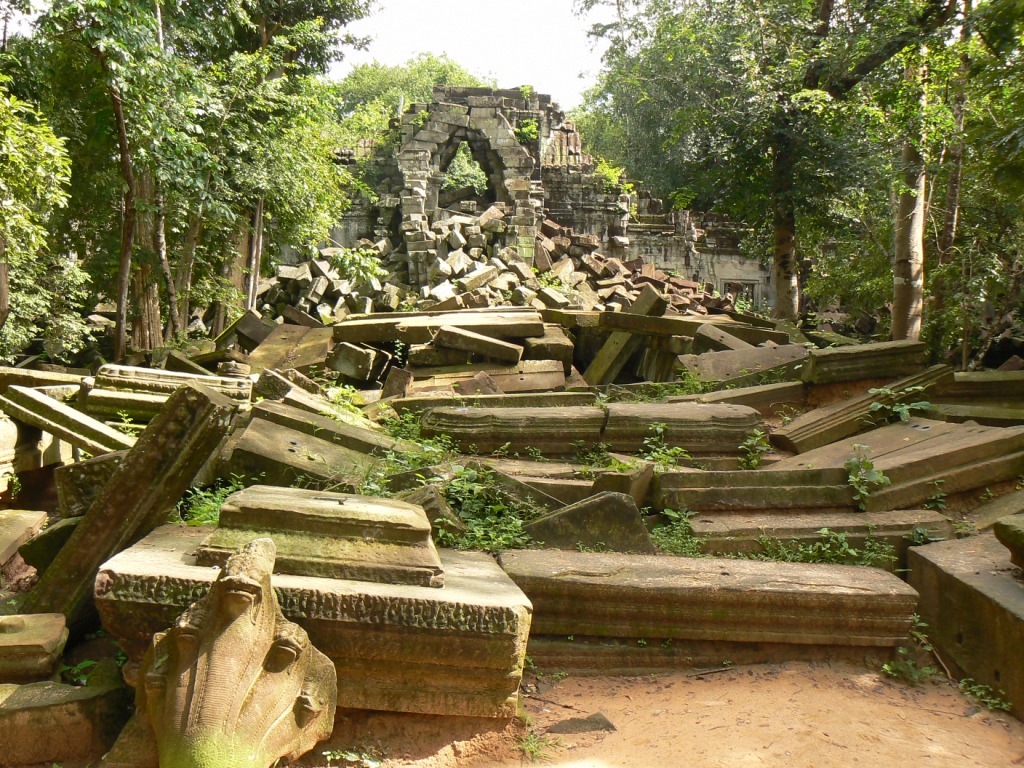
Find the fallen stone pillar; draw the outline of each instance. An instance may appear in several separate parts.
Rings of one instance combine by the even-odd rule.
[[[31,389],[13,385],[8,388],[6,396],[0,396],[0,408],[13,419],[38,428],[76,447],[95,455],[129,448],[135,443],[135,439],[94,419],[59,401]]]
[[[162,523],[226,435],[235,407],[233,402],[211,390],[193,384],[182,387],[170,397],[164,408],[139,437],[135,445],[125,456],[51,566],[26,598],[22,611],[28,613],[64,613],[73,633],[90,613],[93,582],[100,564]]]

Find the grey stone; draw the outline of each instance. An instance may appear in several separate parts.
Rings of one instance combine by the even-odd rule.
[[[526,524],[523,530],[545,547],[559,549],[597,548],[610,551],[652,554],[656,552],[636,503],[632,497],[621,493],[605,492],[593,496],[580,502],[554,511]]]

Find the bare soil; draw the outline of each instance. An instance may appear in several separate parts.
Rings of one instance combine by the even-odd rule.
[[[328,765],[322,752],[335,750],[333,766],[372,766],[378,758],[382,768],[514,768],[532,764],[521,749],[528,736],[546,753],[537,762],[558,768],[847,768],[854,765],[869,768],[1007,768],[1024,765],[1024,724],[1003,712],[990,712],[969,701],[944,679],[912,687],[889,680],[874,670],[847,664],[791,662],[779,665],[756,665],[703,673],[696,671],[628,678],[568,677],[552,683],[552,676],[529,680],[524,687],[523,708],[528,727],[521,720],[509,725],[480,720],[358,712],[339,719],[334,737],[300,762],[305,766]],[[616,730],[555,735],[547,732],[599,712]],[[371,759],[348,761],[338,755],[344,751]]]

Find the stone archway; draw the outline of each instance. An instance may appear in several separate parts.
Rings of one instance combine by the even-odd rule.
[[[428,285],[430,268],[439,256],[431,225],[445,212],[438,205],[438,197],[448,167],[463,141],[469,145],[473,157],[487,173],[489,190],[495,203],[504,207],[509,224],[505,245],[515,247],[523,257],[532,262],[535,236],[538,230],[543,193],[539,183],[531,180],[537,161],[517,138],[513,126],[501,110],[501,98],[474,97],[464,104],[435,102],[425,107],[416,107],[402,118],[402,142],[397,158],[403,189],[401,195],[401,229],[408,254],[409,280],[415,285]]]

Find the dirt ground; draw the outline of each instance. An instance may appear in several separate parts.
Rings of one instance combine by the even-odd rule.
[[[331,765],[369,768],[511,768],[531,764],[521,748],[530,743],[544,753],[536,762],[557,768],[849,768],[947,768],[1024,766],[1024,724],[1007,714],[978,708],[945,680],[912,687],[886,679],[876,671],[849,664],[794,663],[737,667],[711,673],[685,672],[630,678],[567,677],[553,683],[550,676],[526,683],[523,701],[528,727],[519,722],[504,728],[487,720],[356,713],[339,720],[333,739],[302,760],[303,766],[328,765],[322,752],[332,753]],[[613,729],[571,733],[582,719],[601,714]]]

